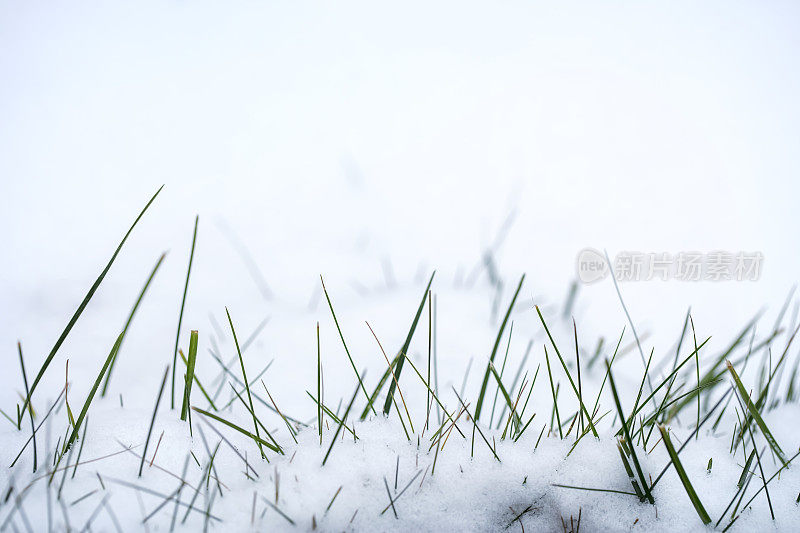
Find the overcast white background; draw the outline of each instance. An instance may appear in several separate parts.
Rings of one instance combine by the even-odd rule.
[[[704,333],[728,336],[764,305],[776,310],[800,273],[797,214],[800,128],[799,7],[791,2],[548,3],[540,2],[404,2],[395,6],[365,2],[136,2],[1,2],[0,7],[0,289],[0,344],[8,362],[20,337],[36,362],[41,360],[141,206],[162,183],[164,191],[135,232],[89,310],[112,322],[95,321],[80,334],[103,334],[103,346],[109,345],[159,252],[171,249],[148,308],[168,332],[175,327],[194,214],[202,218],[187,321],[208,329],[206,311],[228,305],[247,313],[252,326],[274,309],[261,300],[240,259],[220,228],[230,227],[249,248],[279,302],[301,309],[310,301],[322,272],[345,294],[354,279],[369,287],[383,283],[382,262],[390,260],[397,279],[410,281],[421,264],[441,271],[440,283],[450,283],[459,267],[469,270],[512,209],[518,217],[497,258],[509,286],[521,272],[528,272],[527,296],[561,299],[575,273],[575,255],[584,247],[676,253],[683,250],[761,251],[765,257],[760,282],[720,283],[641,282],[622,285],[636,324],[672,342],[690,304]],[[583,289],[584,326],[613,337],[625,323],[609,280]],[[151,358],[162,366],[170,357],[170,344]]]

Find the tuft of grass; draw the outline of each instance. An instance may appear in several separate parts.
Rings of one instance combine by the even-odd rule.
[[[186,371],[184,389],[183,400],[180,418],[183,422],[186,420],[190,410],[190,396],[193,382],[195,377],[194,373],[197,353],[198,341],[198,330],[192,330],[190,336],[190,342],[189,346],[188,359],[186,363]]]
[[[188,289],[193,259],[196,243],[199,215],[196,215],[189,260],[184,288],[179,315],[172,365],[171,403],[171,409],[175,409],[175,376],[177,364],[177,355],[182,321]]]
[[[692,504],[701,520],[705,524],[709,524],[711,519],[699,498],[690,481],[671,441],[668,430],[664,426],[659,424],[658,428],[662,436],[662,439],[670,457],[672,463]],[[711,463],[709,462],[708,470],[710,471]]]
[[[480,417],[490,373],[490,366],[493,362],[500,344],[503,334],[520,291],[524,282],[525,273],[521,277],[517,287],[502,322],[491,353],[489,359],[475,409],[475,419],[476,423]]]
[[[42,366],[33,381],[21,409],[22,413],[29,405],[34,391],[61,346],[107,274],[127,239],[136,225],[161,191],[164,186],[162,185],[151,198],[134,221],[112,255],[110,259],[93,284],[62,332],[46,358]]]

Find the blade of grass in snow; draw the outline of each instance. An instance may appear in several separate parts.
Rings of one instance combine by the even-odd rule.
[[[467,415],[471,417],[473,422],[473,429],[478,431],[483,440],[492,453],[495,459],[499,462],[502,462],[496,452],[495,448],[491,445],[486,437],[480,428],[477,423],[477,419],[473,416],[471,416],[466,405],[463,400],[458,394],[454,387],[452,389],[461,404],[463,409],[467,412]]]
[[[544,346],[544,350],[546,359],[546,364],[548,372],[550,385],[553,401],[553,406],[556,419],[558,426],[559,434],[559,438],[563,440],[563,435],[559,411],[558,412],[558,407],[556,390],[554,385],[551,371],[551,367],[549,361],[549,357],[546,346]],[[552,426],[552,417],[551,419],[551,428]]]
[[[153,429],[156,418],[159,405],[162,397],[169,371],[169,367],[167,366],[164,373],[157,398],[147,435],[143,452],[142,453],[138,476],[141,477],[144,463]]]
[[[317,322],[316,330],[317,336],[317,397],[321,400],[317,401],[318,409],[318,415],[317,419],[318,423],[318,429],[320,441],[320,446],[322,443],[322,425],[323,421],[322,400],[322,376],[321,353],[320,345],[319,322]]]
[[[338,436],[348,416],[359,390],[359,386],[357,386],[351,399],[349,403],[333,437],[330,445],[322,462],[322,466],[324,466],[328,459],[336,442]],[[365,372],[361,375],[359,375],[359,384],[364,383],[362,382]]]
[[[502,393],[502,395],[505,400],[507,405],[511,410],[512,416],[517,427],[521,424],[519,417],[515,409],[515,404],[510,397],[505,387],[502,383],[502,379],[495,369],[493,364],[490,361],[489,366],[490,370],[496,380],[498,384],[498,387]]]
[[[332,411],[323,403],[318,401],[309,391],[305,391],[311,400],[326,414],[331,418],[334,423],[338,424],[342,423],[338,416]],[[345,424],[343,424],[344,429],[348,431],[355,438],[357,438],[355,432]]]
[[[610,363],[607,359],[606,364],[608,372],[609,381],[617,410],[618,415],[623,427],[625,438],[630,447],[631,455],[645,497],[651,504],[654,504],[654,500],[645,478],[636,454],[634,443],[629,432],[628,425],[625,420],[624,413],[619,398],[611,370]]]
[[[764,488],[772,520],[775,521],[775,516],[769,492],[766,483],[766,479],[760,458],[760,454],[757,450],[757,446],[750,424],[747,424],[746,428],[751,438],[751,442],[756,458]],[[737,397],[737,399],[743,412],[744,412],[744,407],[742,404],[741,399]]]
[[[643,366],[646,366],[646,360],[642,349],[640,340],[630,315],[622,297],[616,278],[616,274],[613,270],[612,264],[609,258],[608,253],[605,249],[604,252],[606,258],[607,264],[611,270],[611,278],[621,305],[631,327],[641,359]],[[653,387],[648,375],[647,377],[648,383],[650,391],[653,392]]]
[[[27,410],[29,414],[31,426],[31,437],[33,441],[33,472],[35,473],[37,469],[38,458],[37,453],[37,446],[35,436],[36,431],[34,425],[33,410],[31,405]],[[25,389],[26,398],[29,394],[29,390],[27,377],[24,362],[23,354],[21,346],[21,342],[17,342],[20,365]],[[19,430],[21,420],[20,420],[17,425]]]
[[[445,407],[439,399],[438,396],[430,386],[428,382],[425,381],[425,379],[410,359],[408,361],[412,368],[430,393],[433,399],[436,400],[437,404],[441,409],[444,413],[447,418],[452,422],[453,420],[451,416]],[[465,437],[461,430],[456,426],[457,431],[464,437]]]
[[[693,506],[701,520],[705,524],[709,524],[711,519],[704,507],[692,485],[674,448],[669,437],[669,433],[663,425],[659,425],[659,430],[662,436],[663,441],[675,469]]]
[[[209,403],[210,407],[215,411],[218,411],[218,409],[202,384],[198,377],[196,373],[193,373],[193,380],[197,385],[204,397]],[[188,367],[188,361],[180,348],[179,350],[179,354],[184,365]]]
[[[263,380],[261,380],[262,385],[266,392],[276,411],[287,427],[290,435],[296,444],[297,440],[295,437],[296,432],[287,419],[282,413],[278,407],[277,404],[272,397]]]
[[[110,364],[113,357],[115,357],[122,339],[122,333],[120,333],[111,350],[91,390],[77,419],[69,438],[65,442],[57,463],[57,466],[66,451],[69,450],[76,439],[81,425],[87,414],[92,401],[96,392],[100,385],[102,379]]]
[[[197,352],[198,340],[198,330],[191,330],[188,358],[186,365],[186,374],[185,379],[183,399],[180,420],[185,421],[189,413],[191,388],[195,377],[194,374]]]
[[[397,387],[405,410],[406,415],[413,433],[414,432],[413,425],[409,411],[402,392],[397,381],[397,376],[393,369],[392,365],[376,334],[368,322],[365,321],[366,324],[376,341],[383,356],[387,364],[387,367],[392,376],[393,382]],[[398,411],[398,416],[400,416],[402,422],[402,416]],[[398,370],[401,364],[398,361]]]
[[[402,370],[404,361],[406,359],[412,338],[415,331],[425,303],[426,297],[429,291],[436,272],[434,271],[431,276],[428,283],[404,343],[400,351],[400,358],[393,373],[393,380],[390,384],[383,411],[384,415],[388,415],[390,411],[395,389],[398,385]]]
[[[590,426],[592,432],[595,437],[599,437],[597,432],[591,420],[591,416],[583,403],[581,395],[577,388],[564,360],[560,353],[548,328],[545,322],[541,312],[537,304],[535,307],[538,315],[548,337],[561,363],[563,368],[566,373],[571,386],[575,394],[579,401],[580,408],[584,413]]]
[[[259,433],[257,420],[254,409],[244,363],[236,334],[229,311],[226,306],[226,314],[228,318],[235,344],[241,367],[243,378],[243,380],[247,394],[249,403],[249,408],[252,414],[256,436],[260,438]],[[260,439],[255,441],[259,445],[259,449],[263,457],[266,457],[260,444]]]
[[[198,224],[199,220],[199,214],[195,219],[192,242],[184,289],[181,304],[174,348],[172,367],[171,402],[171,409],[175,409],[175,376],[177,365],[177,355],[182,321],[188,289],[196,242]]]
[[[696,376],[698,389],[700,386],[700,378],[699,355],[699,351],[697,345],[697,340],[695,328],[693,321],[693,319],[690,314],[689,316],[692,330],[693,340],[695,348]],[[699,427],[701,406],[700,401],[700,395],[698,392],[697,397],[697,408],[696,425]],[[694,438],[699,438],[699,431]]]
[[[644,495],[637,481],[627,458],[623,441],[618,438],[617,443],[618,451],[625,470],[636,495],[640,501],[644,501],[645,499]]]
[[[137,299],[127,319],[122,331],[124,340],[125,336],[137,310],[148,288],[160,266],[166,256],[166,251],[160,256],[150,274],[139,294]],[[106,375],[101,393],[101,397],[105,396],[108,388],[110,379],[117,359],[118,354],[117,354],[111,364]]]
[[[699,430],[725,400],[732,391],[732,387],[723,395],[701,421],[699,427],[696,427],[693,432],[683,443],[677,451],[678,456],[682,452],[685,447],[691,442],[695,432],[699,431]],[[651,492],[656,486],[660,480],[666,473],[669,467],[669,464],[667,464],[652,483],[650,487]]]
[[[325,286],[322,276],[320,276],[322,287],[338,332],[347,356],[356,375],[360,387],[368,401],[368,406],[365,410],[365,413],[369,410],[372,410],[373,414],[377,414],[372,406],[372,400],[366,390],[347,346],[332,305],[332,303]],[[362,420],[366,417],[367,414],[362,414]]]
[[[236,391],[232,384],[229,383],[229,385],[236,398],[241,402],[250,415],[254,417],[256,425],[261,427],[262,429],[272,442],[280,451],[283,455],[283,449],[272,435],[271,433],[255,414],[251,409],[247,401],[244,400],[239,392]]]
[[[138,222],[163,188],[163,184],[151,198],[134,221],[123,238],[103,270],[95,281],[90,289],[62,332],[48,355],[39,371],[35,377],[21,409],[22,413],[27,408],[31,400],[33,392],[64,341],[86,307],[111,267],[122,247]]]
[[[220,422],[246,436],[252,439],[260,446],[264,446],[278,453],[282,453],[280,449],[271,443],[255,435],[235,424],[221,417],[194,406],[192,406],[192,410]]]
[[[509,336],[507,340],[507,344],[501,369],[499,374],[501,378],[504,374],[505,367],[508,360],[508,352],[509,354],[511,340],[513,336],[514,323],[512,320],[509,330]],[[493,423],[496,407],[497,399],[500,393],[500,388],[498,387],[495,391],[495,395],[492,404],[492,409],[490,415],[488,426],[491,427]],[[502,417],[500,417],[500,424],[502,421]]]
[[[489,358],[489,363],[493,362],[502,338],[504,330],[514,306],[519,293],[523,284],[525,277],[524,273],[521,278],[499,329],[491,354]],[[475,410],[476,422],[480,416],[487,387],[490,373],[489,365],[487,367],[482,384]]]
[[[756,422],[770,447],[784,465],[786,464],[785,455],[765,423],[758,410],[753,403],[732,364],[728,361],[726,363],[729,371],[733,378],[740,396],[748,410],[750,414]]]

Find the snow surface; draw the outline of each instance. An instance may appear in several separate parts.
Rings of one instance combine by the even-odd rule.
[[[200,214],[199,236],[180,341],[185,352],[191,328],[201,331],[197,375],[208,384],[220,370],[208,351],[213,336],[227,362],[235,353],[224,312],[228,306],[241,341],[268,321],[244,355],[250,377],[273,361],[263,379],[281,409],[304,422],[315,418],[315,406],[305,393],[316,389],[316,325],[319,321],[327,403],[348,402],[356,382],[319,287],[323,275],[352,355],[371,389],[386,364],[365,322],[371,325],[390,357],[401,347],[430,271],[436,270],[438,388],[451,411],[469,365],[463,397],[474,404],[505,306],[521,273],[528,274],[514,314],[507,372],[516,372],[530,340],[529,376],[542,364],[527,412],[538,414],[518,443],[497,440],[499,464],[483,443],[451,434],[432,472],[420,475],[390,510],[383,478],[400,489],[431,466],[436,450],[406,439],[395,415],[355,424],[358,442],[341,435],[325,467],[319,467],[336,428],[326,429],[322,447],[313,428],[301,430],[296,446],[278,417],[256,404],[287,453],[262,463],[252,442],[214,424],[257,468],[258,482],[246,479],[242,460],[223,442],[214,461],[224,495],[214,500],[210,530],[288,529],[289,523],[262,499],[275,503],[275,473],[280,477],[278,505],[301,529],[342,530],[503,530],[520,511],[526,531],[561,530],[561,519],[581,514],[581,530],[704,530],[672,468],[655,489],[656,507],[627,496],[552,487],[552,483],[631,490],[612,437],[611,416],[600,424],[602,439],[585,438],[566,460],[571,442],[546,435],[533,450],[553,405],[542,359],[545,338],[532,304],[540,304],[564,354],[574,358],[572,322],[560,317],[579,250],[587,246],[616,251],[760,250],[766,259],[760,280],[746,283],[627,282],[621,288],[646,352],[654,346],[656,370],[668,367],[689,305],[700,338],[713,337],[701,353],[701,371],[760,309],[755,343],[767,336],[800,269],[796,250],[800,120],[796,5],[790,3],[614,4],[572,3],[566,8],[524,2],[375,5],[366,2],[217,5],[211,2],[38,4],[1,3],[0,14],[0,248],[6,251],[0,278],[0,344],[3,348],[0,408],[12,415],[22,389],[15,344],[21,340],[30,379],[139,209],[160,184],[167,186],[138,226],[33,396],[41,414],[62,388],[68,358],[71,407],[79,410],[152,265],[164,250],[170,250],[124,342],[108,397],[93,402],[81,460],[104,458],[70,471],[61,493],[73,528],[82,528],[104,496],[124,531],[134,530],[164,500],[114,483],[112,477],[167,494],[175,490],[190,448],[204,466],[218,435],[195,414],[194,436],[162,402],[152,439],[165,432],[153,467],[135,478],[162,373],[171,358],[195,212]],[[730,408],[715,434],[704,432],[680,454],[700,498],[715,521],[730,499],[745,458],[728,452],[735,416]],[[581,288],[574,309],[582,354],[591,355],[600,335],[612,345],[627,322],[609,280]],[[777,520],[772,523],[763,493],[730,530],[795,530],[800,479],[794,466],[769,485]],[[30,434],[0,419],[0,490],[32,481],[30,448],[13,469],[7,468]],[[63,512],[39,479],[21,502],[33,530],[64,529]],[[787,454],[800,447],[797,403],[770,409],[765,419]],[[635,349],[614,364],[624,407],[632,408],[643,366]],[[500,300],[479,265],[510,213],[516,213],[506,239],[493,251],[504,286]],[[400,381],[418,433],[425,416],[425,389],[407,367]],[[62,407],[39,437],[40,461],[67,429],[67,414]],[[409,349],[420,370],[427,362],[426,314]],[[772,357],[784,349],[799,307],[791,300]],[[582,369],[583,386],[593,398],[603,377],[601,364]],[[661,443],[642,462],[653,477],[668,463]],[[562,413],[576,408],[564,374],[556,368]],[[169,530],[171,502],[146,523],[153,530]],[[671,428],[682,442],[694,421],[689,409]],[[101,509],[91,530],[115,530],[110,515]],[[181,529],[199,530],[205,518],[193,512]],[[202,469],[190,459],[187,477],[196,485]],[[757,363],[742,374],[749,387],[756,382]],[[248,428],[243,408],[225,414]],[[13,498],[0,506],[0,525],[13,508]],[[16,513],[9,529],[27,527]],[[778,468],[767,453],[767,476]],[[614,409],[606,393],[600,411]],[[192,402],[206,407],[195,388]],[[623,346],[634,341],[627,327]]]

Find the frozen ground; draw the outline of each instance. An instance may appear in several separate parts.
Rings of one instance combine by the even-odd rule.
[[[556,530],[580,513],[582,530],[703,530],[702,524],[672,466],[654,489],[655,506],[628,495],[553,487],[557,484],[632,491],[613,436],[621,428],[607,382],[600,400],[599,440],[588,434],[569,456],[576,429],[563,441],[550,431],[553,400],[542,348],[548,346],[562,419],[574,414],[578,404],[532,305],[539,304],[574,377],[573,315],[576,319],[584,393],[594,401],[604,376],[602,363],[627,325],[614,375],[626,413],[633,409],[644,367],[611,282],[582,286],[566,320],[563,315],[579,249],[590,246],[615,252],[761,251],[764,268],[757,282],[629,282],[620,286],[647,355],[654,348],[651,378],[656,385],[669,373],[689,305],[696,327],[703,374],[760,309],[753,346],[769,338],[780,315],[780,334],[736,367],[757,398],[761,370],[777,364],[797,323],[797,297],[783,305],[800,272],[795,204],[798,193],[797,7],[791,4],[726,3],[549,7],[513,1],[491,8],[474,3],[378,7],[368,3],[215,6],[211,3],[36,5],[2,3],[0,10],[0,248],[5,251],[0,282],[1,409],[13,418],[24,391],[15,343],[21,340],[30,381],[138,211],[160,184],[167,184],[131,237],[33,394],[38,423],[63,388],[69,359],[69,405],[77,415],[148,274],[162,252],[169,250],[123,342],[107,396],[92,401],[81,456],[82,465],[48,487],[45,476],[69,423],[62,403],[37,433],[39,468],[33,475],[31,446],[8,468],[31,433],[0,418],[0,490],[15,489],[0,505],[0,528],[41,530],[85,527],[114,531],[110,508],[123,530],[169,530],[175,501],[155,509],[187,478],[179,501],[210,509],[209,530],[284,529],[291,525],[266,499],[304,530],[426,530]],[[539,371],[524,417],[537,416],[515,444],[480,420],[500,462],[477,434],[472,453],[472,424],[464,414],[437,457],[430,440],[440,421],[420,435],[427,415],[425,386],[407,365],[399,382],[416,432],[407,439],[396,413],[351,423],[359,440],[344,430],[321,468],[337,426],[327,417],[321,447],[316,432],[316,367],[318,321],[327,406],[343,413],[357,383],[319,284],[322,273],[351,354],[370,392],[387,366],[367,320],[391,359],[403,343],[429,276],[435,268],[437,387],[449,412],[460,410],[454,387],[473,410],[504,313],[522,272],[527,276],[494,361],[499,366],[509,345],[503,381],[509,388],[531,342],[522,373]],[[256,412],[286,452],[263,462],[253,441],[195,413],[192,438],[164,394],[141,478],[136,477],[162,374],[172,358],[194,216],[201,222],[179,343],[186,352],[190,329],[199,330],[197,376],[212,390],[220,370],[209,349],[228,362],[236,353],[225,314],[228,306],[241,341],[259,331],[243,356],[250,379],[272,361],[262,380],[283,412],[305,423],[294,442],[280,418],[256,400]],[[679,457],[714,523],[732,498],[752,444],[729,453],[738,404],[733,399],[713,432],[717,412]],[[768,485],[775,523],[762,490],[730,530],[794,530],[800,481],[794,465]],[[800,447],[797,401],[784,402],[799,348],[792,344],[770,391],[763,419],[788,457]],[[669,461],[656,429],[640,457],[645,475],[655,479]],[[424,374],[427,368],[428,307],[424,309],[408,355]],[[696,403],[669,422],[676,445],[689,437],[696,422]],[[258,480],[247,479],[243,460],[224,441],[214,458],[215,477],[198,486],[220,438],[215,428],[254,466]],[[181,510],[175,527],[193,531],[205,526],[205,514]],[[728,374],[702,398],[703,415],[731,387]],[[223,416],[252,431],[252,420],[238,400]],[[504,286],[498,292],[481,260],[489,248]],[[679,375],[685,393],[697,384],[693,360]],[[745,502],[761,487],[760,470],[753,462]],[[780,466],[767,446],[761,458],[768,479]],[[393,495],[414,481],[390,509],[384,476]],[[731,356],[735,362],[748,353],[748,335]],[[209,406],[195,386],[191,403],[204,410]],[[685,358],[694,347],[688,330],[680,351]],[[603,357],[588,365],[601,336]],[[157,491],[157,497],[112,479]],[[759,452],[767,443],[754,425]],[[163,430],[153,467],[147,466]],[[260,381],[252,392],[267,399]],[[491,379],[486,402],[496,398]]]

